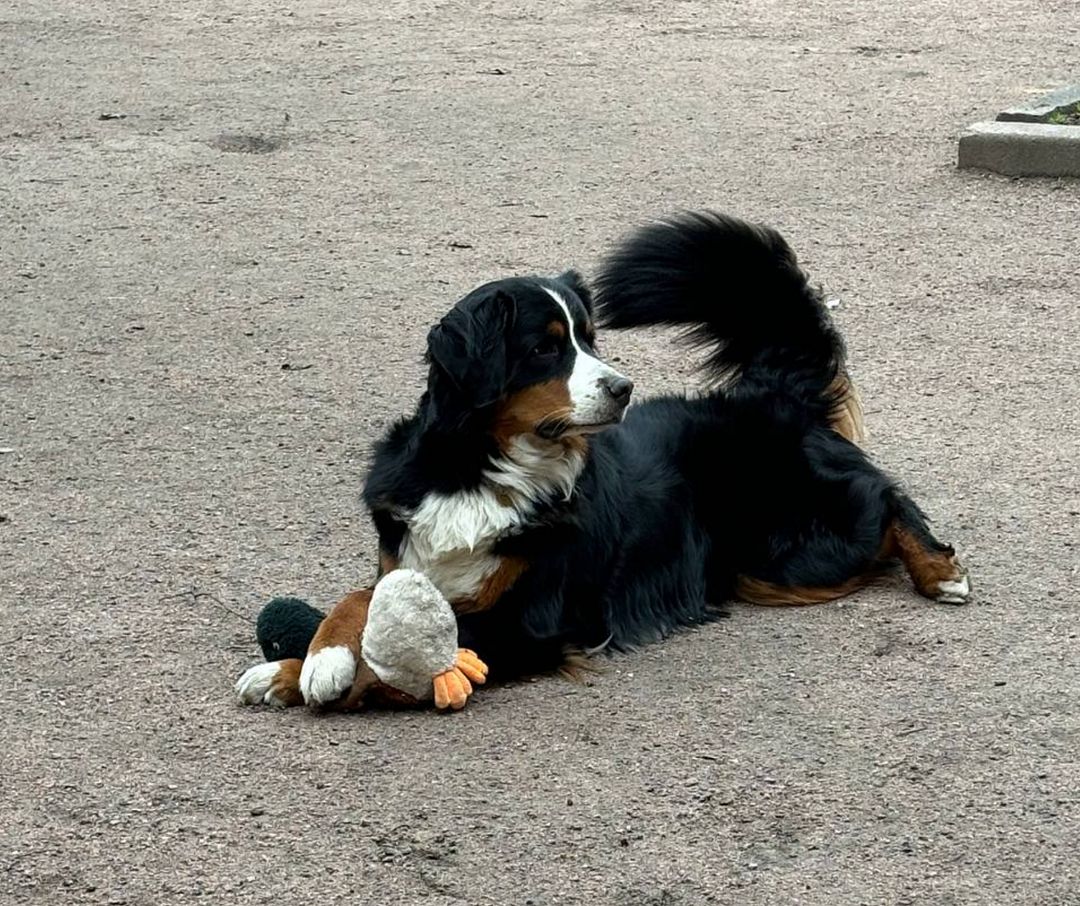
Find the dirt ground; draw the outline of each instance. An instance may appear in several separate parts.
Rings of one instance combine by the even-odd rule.
[[[206,2],[24,0],[0,6],[0,728],[0,903],[311,903],[430,904],[1074,904],[1080,901],[1080,664],[1076,591],[1080,537],[1080,184],[997,178],[953,169],[959,130],[1036,91],[1077,80],[1080,28],[1072,0],[656,2]],[[810,270],[837,298],[878,459],[903,478],[971,568],[978,600],[965,608],[929,605],[899,581],[817,609],[772,610],[733,605],[731,619],[614,660],[586,686],[548,679],[482,691],[466,711],[321,717],[237,707],[231,682],[258,657],[251,618],[270,595],[296,593],[323,605],[374,575],[374,538],[358,499],[372,439],[418,395],[426,327],[475,283],[509,273],[592,267],[613,238],[650,215],[707,204],[782,227]],[[663,335],[608,336],[604,346],[646,393],[694,386],[693,362]]]

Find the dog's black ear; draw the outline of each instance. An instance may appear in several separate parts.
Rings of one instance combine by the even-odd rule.
[[[593,297],[590,289],[581,273],[571,268],[553,279],[557,282],[574,292],[581,300],[587,311],[591,315],[593,311]]]
[[[507,338],[517,316],[513,298],[503,290],[482,287],[464,298],[428,333],[428,357],[433,367],[449,384],[456,399],[470,408],[477,409],[493,404],[501,397],[507,381]]]

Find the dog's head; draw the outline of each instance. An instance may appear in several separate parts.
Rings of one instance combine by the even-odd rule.
[[[596,432],[620,420],[630,399],[633,383],[601,360],[596,352],[590,295],[580,275],[572,271],[554,278],[516,278],[487,283],[465,296],[431,331],[428,338],[429,391],[442,411],[441,417],[463,422],[477,412],[490,417],[490,431],[501,447],[523,434],[554,441]]]

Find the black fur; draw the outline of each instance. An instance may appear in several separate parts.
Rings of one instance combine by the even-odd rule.
[[[836,401],[829,390],[843,367],[844,347],[818,292],[810,286],[785,241],[775,231],[708,212],[684,215],[641,230],[609,257],[594,280],[595,302],[576,273],[557,278],[604,326],[619,329],[659,324],[687,325],[691,341],[707,346],[708,391],[698,398],[660,397],[631,408],[622,423],[590,438],[588,461],[570,502],[546,501],[531,525],[500,542],[495,552],[524,557],[530,566],[491,611],[459,617],[461,644],[473,647],[497,675],[507,676],[554,668],[568,646],[627,648],[710,618],[713,605],[730,598],[741,575],[785,586],[833,586],[876,569],[886,527],[897,518],[939,551],[921,512],[860,450],[829,427]],[[530,310],[541,302],[527,291],[542,281],[506,281],[476,291],[431,333],[432,375],[416,416],[396,425],[380,445],[364,492],[385,551],[396,554],[404,531],[394,512],[413,507],[431,490],[451,491],[475,485],[493,449],[485,428],[492,402],[523,380],[514,347],[528,342]]]
[[[441,382],[450,397],[443,409],[444,415],[451,409],[464,415],[491,405],[498,401],[507,383],[507,336],[514,324],[516,309],[513,297],[498,287],[486,286],[473,292],[460,302],[428,333],[428,359],[446,379]]]

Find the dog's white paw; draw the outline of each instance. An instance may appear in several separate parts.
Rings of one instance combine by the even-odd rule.
[[[329,703],[339,698],[352,687],[355,678],[357,663],[353,654],[347,646],[339,645],[324,648],[306,657],[301,668],[299,684],[301,694],[307,705],[320,705]]]
[[[276,707],[287,707],[287,702],[276,694],[274,684],[280,670],[279,662],[265,662],[254,665],[243,673],[236,683],[234,688],[241,703],[251,705],[267,704]]]
[[[938,594],[935,600],[940,603],[957,604],[966,604],[971,596],[971,585],[967,575],[961,574],[958,578],[951,580],[945,580],[938,583]]]

